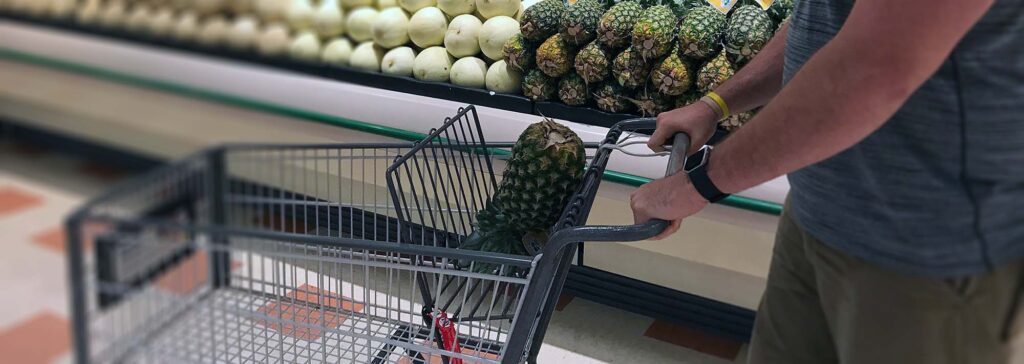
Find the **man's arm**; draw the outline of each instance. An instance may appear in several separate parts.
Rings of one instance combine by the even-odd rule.
[[[723,192],[734,193],[827,158],[853,145],[881,126],[940,66],[960,40],[991,6],[994,0],[857,0],[841,31],[811,58],[794,77],[755,118],[716,147],[709,162],[709,177]],[[697,212],[706,204],[682,173],[647,184],[634,192],[631,202],[636,222],[657,218],[676,221]]]
[[[855,144],[877,129],[897,111],[917,88],[921,86],[941,65],[959,41],[991,6],[994,0],[909,0],[905,1],[861,0],[856,2],[845,24],[836,37],[812,57],[773,101],[750,122],[716,148],[708,172],[710,177],[723,192],[737,192],[827,158]]]
[[[765,47],[741,70],[722,84],[716,87],[715,91],[725,100],[733,113],[740,113],[765,105],[778,93],[782,86],[783,62],[783,54],[789,27],[788,22],[777,32]],[[647,144],[652,150],[661,151],[662,147],[671,136],[679,132],[685,132],[694,139],[690,152],[696,152],[712,135],[718,122],[718,117],[713,109],[704,103],[698,102],[682,108],[659,114],[657,120],[657,128]]]

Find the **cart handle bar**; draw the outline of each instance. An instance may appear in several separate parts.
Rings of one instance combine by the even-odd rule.
[[[553,233],[548,242],[548,246],[555,252],[560,251],[564,246],[576,242],[626,242],[646,240],[659,234],[669,227],[670,221],[655,219],[643,223],[632,225],[599,225],[571,227],[560,229]],[[665,173],[666,177],[676,174],[684,168],[687,156],[686,152],[689,148],[691,141],[686,133],[680,132],[673,136],[668,164]],[[643,129],[652,129],[656,126],[654,118],[638,118],[621,121],[613,127],[625,131],[631,131]]]

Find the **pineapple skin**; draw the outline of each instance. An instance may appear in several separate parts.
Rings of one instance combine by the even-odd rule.
[[[638,2],[627,0],[616,4],[609,9],[599,20],[597,30],[597,39],[606,47],[610,49],[622,49],[628,46],[631,40],[633,28],[639,19],[643,9]]]
[[[720,84],[729,78],[735,73],[734,69],[728,60],[724,52],[720,52],[719,54],[702,66],[697,75],[697,87],[700,92],[706,93],[711,91]]]
[[[709,5],[693,9],[683,20],[680,25],[678,34],[679,46],[679,52],[686,57],[697,60],[703,60],[712,56],[721,49],[721,40],[726,28],[727,20],[724,14]]]
[[[527,41],[521,34],[515,34],[507,40],[503,48],[503,56],[506,63],[510,68],[519,72],[525,72],[535,66],[536,46]]]
[[[574,67],[577,73],[588,83],[596,83],[604,80],[610,77],[611,63],[607,53],[597,41],[592,41],[578,52],[575,61]]]
[[[523,255],[528,254],[522,239],[528,234],[547,231],[555,224],[582,179],[586,158],[583,142],[571,129],[546,118],[540,122],[530,125],[520,136],[511,150],[511,155],[498,188],[485,207],[478,212],[474,232],[464,240],[460,248]],[[478,263],[473,270],[493,273],[494,265]]]
[[[587,84],[581,76],[575,73],[571,73],[559,81],[559,88],[558,92],[560,100],[564,103],[571,106],[581,106],[586,104],[590,99]]]
[[[575,46],[581,46],[595,39],[597,30],[598,23],[604,12],[604,8],[602,4],[596,0],[580,0],[567,8],[562,18],[559,32],[568,43]]]
[[[538,49],[536,55],[536,66],[547,75],[551,77],[560,77],[566,74],[573,67],[575,56],[575,50],[560,34],[556,34],[545,40]]]
[[[628,90],[622,87],[614,81],[609,81],[598,86],[593,93],[598,109],[606,112],[617,113],[624,113],[630,111],[633,105],[629,100],[630,94]]]
[[[727,23],[724,39],[724,48],[730,61],[738,67],[741,67],[751,60],[767,44],[774,32],[773,24],[766,12],[756,5],[746,5],[734,10]]]
[[[673,96],[677,96],[681,95],[689,89],[693,83],[692,74],[687,64],[674,52],[655,65],[651,73],[651,84],[655,90],[666,95]]]
[[[652,61],[659,57],[663,56],[669,52],[676,33],[677,19],[675,15],[667,5],[659,5],[648,8],[642,13],[640,18],[634,26],[632,33],[632,48],[639,50],[641,57],[646,61]]]
[[[566,8],[562,0],[544,0],[539,3],[535,4],[524,11],[522,20],[520,24],[520,30],[524,37],[528,40],[536,42],[540,42],[557,33]]]
[[[524,95],[534,101],[546,101],[552,99],[556,96],[557,88],[557,80],[546,75],[538,69],[531,69],[524,75],[522,83],[522,90]]]
[[[612,72],[616,80],[620,86],[631,89],[636,88],[644,84],[648,78],[650,73],[650,67],[644,60],[637,49],[630,47],[614,58],[612,66]]]

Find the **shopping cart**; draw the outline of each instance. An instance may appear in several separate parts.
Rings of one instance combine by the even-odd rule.
[[[638,241],[659,234],[668,224],[661,220],[633,226],[584,226],[614,144],[624,132],[654,128],[653,119],[628,120],[613,127],[604,142],[586,145],[591,159],[583,181],[545,243],[524,241],[539,254],[521,256],[457,249],[472,229],[475,216],[498,186],[511,143],[486,143],[474,107],[462,109],[420,143],[320,145],[231,145],[210,149],[122,184],[78,209],[67,221],[71,301],[76,362],[237,363],[533,363],[579,241]],[[688,139],[680,134],[668,170],[681,170]]]

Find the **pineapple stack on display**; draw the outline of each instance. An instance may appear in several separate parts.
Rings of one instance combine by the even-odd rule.
[[[612,3],[599,0],[580,0],[567,3],[560,0],[542,0],[527,8],[520,24],[520,35],[510,38],[504,47],[504,60],[509,67],[523,74],[522,94],[536,101],[558,101],[573,106],[592,106],[606,112],[654,116],[661,112],[690,104],[725,81],[746,64],[764,47],[792,10],[792,0],[775,0],[765,9],[760,2],[745,0],[726,13],[702,0],[624,0]],[[722,126],[731,131],[753,117],[751,112],[722,120]]]

